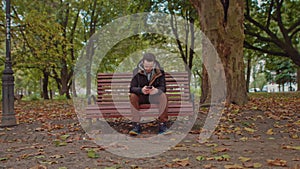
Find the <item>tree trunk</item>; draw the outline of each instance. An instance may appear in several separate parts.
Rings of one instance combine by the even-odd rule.
[[[200,103],[202,104],[206,102],[209,102],[211,99],[211,94],[210,96],[211,91],[211,87],[210,86],[208,74],[206,69],[204,65],[202,67],[202,73],[201,88],[201,92]]]
[[[60,94],[62,95],[66,95],[66,98],[69,99],[71,98],[69,92],[68,84],[69,80],[68,73],[68,69],[67,64],[65,60],[62,60],[63,66],[61,70],[61,90]]]
[[[49,78],[50,73],[44,70],[43,73],[43,77],[44,75],[42,82],[43,83],[42,86],[42,95],[44,99],[49,100],[48,90],[48,86]]]
[[[251,70],[251,59],[250,56],[247,60],[247,71],[246,86],[246,90],[249,91],[250,82]]]
[[[199,19],[200,17],[201,28],[203,32],[209,39],[217,51],[220,58],[224,67],[226,79],[227,87],[227,91],[226,102],[241,105],[245,104],[248,100],[246,89],[246,85],[244,69],[243,53],[244,31],[243,25],[244,13],[244,1],[236,0],[231,0],[229,4],[229,0],[212,0],[208,1],[196,0],[190,0],[198,11]],[[209,93],[210,89],[202,89],[207,93]],[[202,77],[205,77],[204,73]]]
[[[297,91],[300,91],[300,67],[298,67],[297,70]]]

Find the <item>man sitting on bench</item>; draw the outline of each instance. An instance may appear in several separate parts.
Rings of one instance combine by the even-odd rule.
[[[142,60],[138,63],[137,68],[134,69],[133,73],[133,77],[130,84],[130,92],[131,112],[133,117],[132,119],[133,125],[133,129],[128,133],[133,136],[137,135],[141,133],[141,127],[140,123],[141,117],[139,113],[139,104],[158,104],[159,116],[158,121],[159,119],[159,134],[164,134],[167,130],[166,122],[168,121],[168,102],[167,97],[165,93],[166,91],[165,76],[164,72],[160,66],[159,62],[155,59],[155,55],[151,53],[144,53]]]

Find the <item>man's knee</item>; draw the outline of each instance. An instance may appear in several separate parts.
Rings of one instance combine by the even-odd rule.
[[[131,93],[130,96],[130,101],[133,102],[138,102],[139,98],[138,95],[137,95],[133,93]]]
[[[165,93],[161,93],[159,97],[159,100],[162,101],[167,101],[168,99],[167,100],[167,95]]]

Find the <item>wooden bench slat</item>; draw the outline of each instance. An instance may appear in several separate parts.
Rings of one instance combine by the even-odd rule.
[[[116,107],[121,109],[126,108],[130,109],[130,105],[128,105],[128,103],[123,102],[125,103],[118,103],[112,104],[114,103],[104,104],[98,103],[98,105],[95,105],[86,107],[86,110],[96,110],[101,109],[99,110],[112,109],[116,109]],[[178,104],[170,103],[168,106],[168,108],[179,108],[190,107],[193,105],[190,103]],[[158,108],[157,104],[150,104],[152,105],[146,104],[142,104],[144,105],[140,105],[141,110],[142,109],[155,108],[155,109]]]
[[[101,78],[101,77],[105,78],[120,77],[131,77],[134,75],[131,73],[98,73],[97,76],[97,78]],[[165,77],[187,77],[187,73],[185,72],[168,72],[170,73],[165,72]]]
[[[108,109],[104,110],[98,109],[94,109],[92,110],[88,110],[87,114],[107,113],[117,113],[118,111],[118,109]],[[169,108],[168,111],[168,113],[173,112],[190,112],[194,110],[191,108]],[[153,109],[155,108],[151,109],[141,109],[140,112],[142,116],[143,114],[152,112],[154,114],[158,114],[158,113],[157,109]],[[131,110],[129,109],[122,109],[122,112],[119,114],[131,114]]]
[[[122,83],[127,84],[125,83],[130,83],[132,77],[127,77],[131,79],[118,78],[112,77],[115,79],[102,79],[102,78],[97,80],[97,82],[101,84],[102,83],[113,83],[111,82],[118,83]],[[168,82],[187,82],[187,78],[179,77],[181,78],[166,78],[165,81]]]
[[[123,115],[115,113],[99,114],[100,113],[92,115],[87,115],[86,117],[87,119],[98,118],[96,119],[101,118],[121,118],[125,117],[130,118],[131,116],[131,114],[123,114]],[[171,112],[167,114],[169,115],[167,116],[180,116],[178,115],[185,116],[189,116],[192,114],[188,112]],[[150,113],[146,113],[141,116],[145,117],[156,117],[156,116]]]

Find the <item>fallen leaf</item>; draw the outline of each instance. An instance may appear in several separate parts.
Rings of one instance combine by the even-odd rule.
[[[32,169],[47,169],[47,167],[42,165],[36,165],[36,166],[29,168]]]
[[[287,161],[279,159],[272,160],[268,159],[267,162],[269,165],[274,166],[280,166],[284,167],[287,166]]]
[[[268,130],[267,130],[266,134],[271,135],[275,134],[274,133],[272,128]]]
[[[98,154],[94,151],[96,150],[90,149],[88,151],[88,157],[91,158],[99,158],[99,154]]]
[[[248,139],[248,137],[243,137],[238,140],[244,141],[247,141]]]
[[[248,127],[244,127],[244,130],[252,134],[257,130],[255,130],[253,129]]]
[[[67,135],[64,135],[60,136],[60,139],[64,141],[71,135],[65,134]]]
[[[0,161],[5,161],[9,159],[6,157],[2,157],[4,158],[0,158]]]
[[[243,162],[243,166],[247,168],[254,168],[254,164],[251,162]]]
[[[215,155],[214,160],[221,161],[229,161],[231,157],[227,154],[223,154],[225,155],[216,156]]]
[[[205,157],[203,156],[198,156],[197,155],[196,160],[201,161],[205,160]]]
[[[50,158],[64,158],[64,156],[62,155],[52,155],[54,156],[50,156]]]
[[[211,143],[205,144],[205,145],[209,147],[215,147],[219,145],[215,143],[210,144]]]
[[[212,169],[214,166],[211,164],[207,164],[202,166],[204,167],[202,168],[207,169]]]
[[[238,159],[242,162],[247,162],[251,160],[251,158],[243,157],[239,157]]]
[[[281,148],[285,149],[298,150],[300,150],[300,146],[284,146]]]
[[[213,149],[213,153],[224,152],[230,150],[228,148],[222,147],[217,147]]]
[[[295,134],[291,134],[290,137],[293,139],[298,139],[299,137],[297,133],[293,133]]]
[[[254,163],[253,166],[255,168],[259,168],[263,165],[259,163],[258,163]]]
[[[136,165],[131,165],[130,168],[133,169],[143,169],[141,168]]]
[[[234,164],[232,165],[225,165],[224,168],[227,169],[244,169],[244,167],[238,164]]]
[[[177,158],[172,161],[176,162],[176,164],[177,164],[184,167],[189,165],[190,164],[189,159],[188,157],[183,159],[179,159]]]

